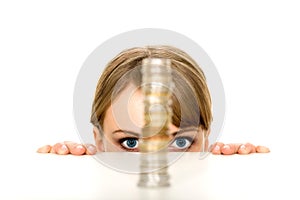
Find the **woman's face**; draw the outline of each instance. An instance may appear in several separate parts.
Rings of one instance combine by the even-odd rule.
[[[138,145],[144,123],[144,113],[143,96],[141,90],[137,90],[135,86],[129,84],[118,96],[106,112],[103,124],[103,138],[101,138],[98,128],[94,127],[94,135],[98,151],[130,151],[135,152],[139,151]],[[202,149],[204,130],[197,127],[191,127],[180,129],[171,123],[168,128],[172,138],[168,148],[169,151],[183,151],[198,152]]]

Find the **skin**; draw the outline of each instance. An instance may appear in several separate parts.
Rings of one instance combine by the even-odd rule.
[[[72,154],[73,155],[93,155],[97,152],[110,151],[138,151],[138,141],[143,125],[144,127],[143,98],[141,91],[133,89],[134,85],[129,85],[120,95],[108,109],[106,112],[103,125],[103,132],[104,137],[101,137],[98,127],[94,127],[93,132],[96,145],[88,144],[84,145],[68,141],[54,144],[53,146],[47,145],[41,147],[36,151],[39,153],[52,153],[62,155]],[[184,129],[180,129],[173,124],[169,124],[169,128],[171,141],[169,145],[169,151],[178,151],[197,152],[201,151],[202,137],[203,133],[205,136],[205,149],[208,150],[208,139],[209,131],[204,130],[200,127],[192,127]],[[244,155],[252,153],[267,153],[271,151],[268,148],[263,146],[255,146],[249,143],[226,144],[218,142],[211,146],[211,153],[217,155],[226,155],[239,154]],[[117,112],[120,110],[124,110],[124,105],[128,104],[128,108],[127,112]],[[183,146],[178,146],[178,144],[186,144]],[[128,144],[135,144],[129,147]]]
[[[52,146],[50,145],[46,145],[41,147],[36,151],[39,153],[52,153],[60,155],[65,155],[70,154],[78,156],[83,155],[92,155],[96,154],[97,150],[96,146],[91,144],[85,145],[77,143],[72,142],[72,146],[68,145],[64,142],[60,143],[56,143],[56,144]],[[243,144],[226,144],[219,142],[218,142],[213,145],[215,148],[212,149],[211,153],[215,155],[228,155],[239,154],[244,155],[252,153],[268,153],[270,152],[269,148],[268,148],[264,146],[253,146],[255,145],[249,143]],[[242,145],[246,147],[241,147]]]

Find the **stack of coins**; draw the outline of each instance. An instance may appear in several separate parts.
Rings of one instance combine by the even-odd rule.
[[[139,143],[139,147],[141,154],[140,166],[141,172],[140,179],[138,185],[142,187],[156,187],[169,186],[169,177],[167,165],[167,154],[168,148],[171,138],[169,134],[169,127],[172,119],[171,98],[173,86],[171,66],[171,62],[169,59],[153,58],[148,58],[143,60],[142,65],[142,90],[144,98],[144,118],[145,124],[142,130],[142,137]]]

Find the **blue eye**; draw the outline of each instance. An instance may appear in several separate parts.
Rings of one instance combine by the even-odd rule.
[[[192,143],[191,140],[185,137],[177,137],[179,138],[175,138],[175,139],[171,145],[171,147],[173,147],[179,149],[185,149],[191,146]]]
[[[126,148],[131,150],[137,148],[138,146],[138,140],[135,138],[127,138],[126,140],[125,138],[121,144],[122,146]]]

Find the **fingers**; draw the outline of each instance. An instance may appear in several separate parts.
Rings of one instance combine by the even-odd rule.
[[[88,155],[92,155],[96,154],[97,150],[95,146],[91,144],[87,144],[86,147],[86,154]]]
[[[254,153],[268,153],[270,152],[269,148],[268,148],[264,146],[259,146],[255,147],[254,145],[250,143],[242,144],[239,143],[235,144],[225,144],[220,142],[216,142],[212,147],[212,154],[217,155],[228,155],[239,154],[244,155]]]
[[[73,142],[65,142],[65,143],[69,149],[71,154],[74,155],[82,155],[86,153],[86,149],[82,144],[78,144]]]
[[[238,149],[241,144],[226,144],[219,142],[218,142],[214,144],[212,149],[212,153],[216,155],[221,155],[219,154],[227,155],[231,155],[237,153]]]
[[[69,154],[76,155],[92,155],[96,154],[97,151],[95,146],[91,144],[84,145],[73,142],[68,141],[61,143],[57,143],[51,147],[50,145],[46,145],[41,147],[36,151],[39,153],[51,153],[61,155],[65,155]]]
[[[244,154],[256,153],[256,149],[254,145],[249,143],[245,143],[247,144],[243,144],[239,146],[238,153],[239,154],[246,155]]]
[[[256,148],[256,152],[259,153],[269,153],[270,151],[268,147],[262,146],[257,146]]]
[[[50,145],[47,145],[43,146],[37,149],[37,153],[49,153],[50,152],[52,147]]]
[[[216,142],[212,147],[212,153],[216,155],[220,155],[221,153],[221,149],[223,148],[224,144],[220,142]]]
[[[87,144],[85,145],[79,144],[72,142],[65,142],[65,143],[68,147],[70,151],[71,154],[74,155],[84,155],[84,154],[88,155],[92,155],[96,154],[97,151],[95,146],[91,144]]]
[[[66,155],[70,153],[69,149],[66,144],[62,143],[55,143],[57,144],[53,145],[51,152],[51,153],[55,153],[59,155]]]
[[[223,155],[229,155],[236,154],[238,152],[239,146],[242,144],[226,144],[222,147],[221,151]]]

